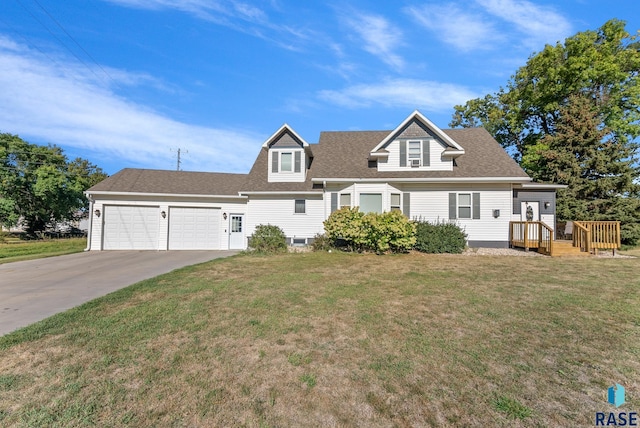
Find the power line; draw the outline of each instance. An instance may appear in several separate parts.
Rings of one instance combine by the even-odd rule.
[[[109,77],[110,80],[116,83],[112,77],[93,57],[90,53],[81,46],[76,40],[60,23],[49,11],[44,8],[38,0],[33,0],[49,17],[83,52],[92,60],[94,64],[100,68],[105,75]]]
[[[37,22],[45,29],[69,52],[81,63],[98,79],[102,80],[100,76],[81,58],[62,41],[52,30],[48,27],[33,13],[20,1],[22,0],[16,0],[17,3]]]

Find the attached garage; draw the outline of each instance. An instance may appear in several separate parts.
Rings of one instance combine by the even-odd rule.
[[[215,250],[220,249],[220,209],[216,208],[169,207],[169,235],[168,250]]]
[[[158,241],[159,221],[160,215],[158,206],[133,206],[105,205],[103,208],[103,227],[104,232],[103,237],[103,248],[106,250],[158,250]]]

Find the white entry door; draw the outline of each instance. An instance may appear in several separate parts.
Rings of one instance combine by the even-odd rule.
[[[230,223],[229,246],[230,249],[245,249],[244,224],[244,215],[240,214],[232,214],[230,217]]]
[[[539,208],[539,201],[533,202],[521,202],[521,221],[527,221],[527,210],[532,215],[532,219],[528,221],[530,221],[540,221]]]

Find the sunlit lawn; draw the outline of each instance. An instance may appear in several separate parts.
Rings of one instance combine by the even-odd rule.
[[[367,426],[594,426],[595,412],[615,409],[606,402],[606,388],[617,382],[627,387],[627,411],[640,409],[640,259],[620,259],[428,255],[416,254],[388,256],[313,253],[272,256],[238,256],[181,270],[149,280],[0,338],[0,426]]]
[[[71,238],[69,239],[54,239],[23,241],[9,240],[5,242],[0,241],[0,264],[5,263],[60,255],[74,253],[83,251],[87,242],[86,238]]]

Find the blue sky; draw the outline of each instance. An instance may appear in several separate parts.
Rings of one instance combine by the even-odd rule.
[[[70,157],[83,156],[112,174],[125,167],[176,169],[176,149],[182,149],[183,170],[248,172],[264,140],[286,122],[311,144],[317,142],[321,130],[391,130],[416,108],[442,128],[447,128],[455,105],[497,90],[531,54],[581,31],[598,28],[611,17],[627,21],[627,31],[633,34],[640,30],[640,3],[633,1],[571,0],[557,1],[499,0],[332,1],[235,0],[1,0],[0,5],[0,131],[19,135],[30,143],[60,145]]]

